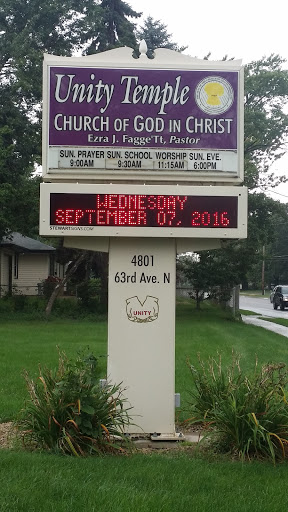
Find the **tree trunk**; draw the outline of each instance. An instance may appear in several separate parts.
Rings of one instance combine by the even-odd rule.
[[[196,289],[196,309],[198,310],[202,309],[200,308],[201,300],[201,294],[198,289],[197,291]]]
[[[63,289],[68,280],[73,274],[77,269],[80,264],[85,258],[88,252],[84,251],[83,251],[74,262],[70,269],[66,272],[64,277],[61,282],[56,285],[49,299],[45,310],[46,318],[50,316],[53,305],[55,301],[59,294]]]

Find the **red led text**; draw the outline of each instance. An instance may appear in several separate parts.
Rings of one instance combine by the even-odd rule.
[[[238,197],[202,196],[189,196],[153,194],[149,195],[139,194],[55,194],[50,195],[50,221],[51,225],[76,226],[109,226],[154,227],[210,228],[237,228],[238,210]]]

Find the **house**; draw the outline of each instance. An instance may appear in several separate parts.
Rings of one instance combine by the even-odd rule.
[[[19,293],[25,295],[37,295],[39,292],[39,284],[50,275],[62,278],[64,274],[64,267],[55,261],[55,248],[39,241],[22,235],[14,231],[10,236],[4,237],[0,243],[0,296],[9,293]]]

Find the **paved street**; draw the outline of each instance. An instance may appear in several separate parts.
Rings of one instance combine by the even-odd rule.
[[[240,309],[251,311],[264,316],[268,316],[276,318],[288,318],[288,309],[281,311],[278,307],[278,310],[274,310],[272,305],[269,299],[269,294],[265,297],[261,298],[257,298],[249,296],[240,295]]]
[[[257,315],[268,316],[275,318],[288,318],[288,310],[283,311],[279,310],[274,310],[272,305],[270,302],[269,297],[257,298],[246,296],[240,296],[240,309],[251,311],[255,312]],[[255,316],[249,315],[246,316],[242,315],[242,319],[244,323],[251,324],[267,329],[282,335],[288,338],[288,328],[271,322],[260,319]]]

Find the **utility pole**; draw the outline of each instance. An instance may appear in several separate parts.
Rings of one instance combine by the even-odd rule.
[[[262,270],[261,283],[262,295],[265,295],[265,245],[263,245],[262,250]]]

